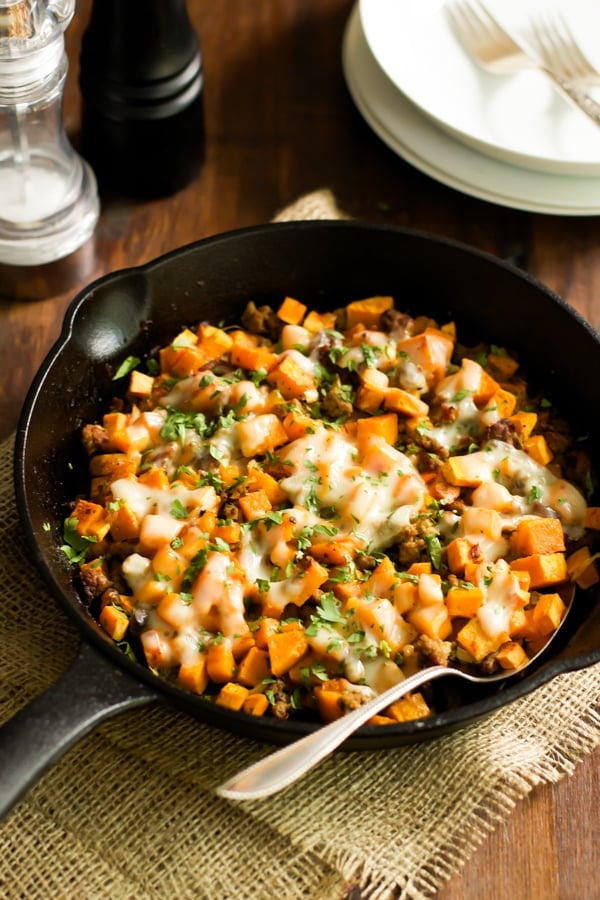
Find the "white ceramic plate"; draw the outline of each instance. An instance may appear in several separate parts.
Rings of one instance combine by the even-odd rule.
[[[441,182],[466,194],[507,207],[550,214],[587,216],[600,214],[600,179],[596,178],[554,175],[532,171],[502,162],[483,154],[453,138],[448,132],[437,127],[403,96],[381,69],[370,50],[362,28],[359,7],[356,4],[349,19],[343,40],[342,61],[347,85],[357,107],[374,132],[398,155],[424,173]]]
[[[487,74],[469,58],[454,34],[443,0],[359,0],[361,20],[367,42],[375,59],[396,87],[424,113],[458,139],[495,158],[539,171],[580,176],[600,176],[600,128],[557,93],[542,73],[526,69],[510,76]],[[591,59],[600,69],[600,3],[596,0],[569,0],[563,11],[574,33]],[[487,6],[500,22],[518,35],[528,33],[532,14],[552,8],[552,0],[486,0]]]

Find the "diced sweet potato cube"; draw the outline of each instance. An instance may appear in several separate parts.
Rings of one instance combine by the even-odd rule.
[[[508,418],[515,410],[517,398],[513,393],[500,387],[490,399],[486,405],[483,411],[497,411],[500,418]]]
[[[238,504],[246,521],[251,521],[258,518],[262,518],[272,509],[272,505],[265,491],[261,489],[260,490],[249,492],[239,497]]]
[[[249,630],[245,633],[241,634],[236,634],[232,639],[232,651],[236,662],[239,662],[255,645],[254,635]]]
[[[482,628],[477,618],[471,618],[458,633],[457,638],[458,643],[471,655],[476,662],[480,662],[486,657],[497,650],[506,637],[501,635],[497,637],[492,638],[487,635]]]
[[[273,507],[283,503],[287,500],[287,495],[276,479],[272,475],[260,468],[258,464],[252,460],[249,461],[247,473],[247,486],[250,491],[263,489]]]
[[[140,523],[138,517],[132,509],[127,501],[120,501],[119,503],[110,505],[107,510],[107,519],[109,523],[111,535],[115,541],[120,541],[135,540],[139,536],[140,530]]]
[[[194,664],[181,665],[177,677],[179,684],[185,689],[197,694],[202,694],[206,690],[208,683],[208,676],[206,664],[206,656],[202,655]]]
[[[255,716],[263,716],[269,707],[269,701],[267,697],[264,693],[252,693],[247,696],[242,705],[243,712]]]
[[[486,405],[500,388],[498,383],[490,374],[480,367],[480,378],[478,386],[473,394],[473,400],[478,407]],[[467,371],[475,371],[473,367],[478,364],[466,357],[462,362],[462,367]]]
[[[334,312],[318,312],[311,310],[304,319],[302,326],[312,333],[318,333],[325,330],[330,330],[335,328],[336,320],[336,316]]]
[[[129,619],[126,613],[111,604],[107,604],[100,613],[99,620],[101,625],[114,641],[120,641],[125,637],[129,624]]]
[[[230,350],[233,344],[233,338],[224,329],[217,327],[203,321],[199,326],[197,331],[198,341],[198,345],[205,354],[207,362],[219,358],[225,353]]]
[[[378,598],[388,598],[392,597],[393,590],[397,581],[397,573],[394,565],[389,557],[385,556],[372,571],[368,578],[364,583],[364,591],[365,595],[372,595]]]
[[[510,564],[511,569],[517,571],[526,570],[530,576],[530,586],[533,590],[560,584],[568,580],[566,560],[563,553],[551,553],[549,554],[534,554],[513,560]]]
[[[495,509],[478,506],[467,506],[464,510],[461,517],[461,524],[463,530],[474,542],[483,538],[489,538],[495,541],[500,540],[502,531],[503,523],[499,513]]]
[[[136,465],[134,461],[130,459],[122,453],[108,453],[93,456],[90,460],[90,472],[92,476],[110,476],[113,481],[119,478],[126,477],[135,473]]]
[[[403,580],[396,585],[393,593],[394,605],[397,611],[402,615],[407,613],[418,603],[418,589],[417,585],[407,580]]]
[[[201,370],[206,363],[206,356],[202,349],[194,345],[180,345],[172,344],[167,347],[162,348],[159,353],[161,372],[166,373],[182,378],[189,376]]]
[[[273,413],[263,413],[237,423],[237,432],[242,453],[246,458],[250,458],[271,452],[280,446],[288,442],[288,436],[278,417]]]
[[[128,395],[130,399],[136,400],[140,400],[151,396],[154,383],[154,378],[147,374],[143,373],[138,370],[133,370],[130,375],[130,379],[128,389]]]
[[[343,536],[336,539],[316,542],[305,551],[315,559],[324,564],[330,566],[346,566],[355,556],[358,549],[358,542],[351,536]]]
[[[519,583],[519,589],[524,592],[528,592],[530,588],[531,584],[531,577],[529,572],[525,570],[513,570],[516,576]]]
[[[269,635],[279,629],[280,624],[279,620],[273,617],[264,616],[258,620],[258,624],[253,633],[256,646],[266,651],[268,645],[267,642]]]
[[[515,670],[521,667],[529,660],[521,644],[514,641],[510,641],[501,646],[496,655],[496,660],[501,667],[506,670]]]
[[[80,536],[101,540],[105,537],[110,528],[106,512],[103,506],[83,499],[79,499],[76,504],[71,517],[77,520],[76,530]]]
[[[310,392],[314,392],[316,388],[313,376],[297,362],[291,354],[286,354],[269,373],[267,377],[267,382],[280,391],[281,395],[287,400],[302,399]]]
[[[251,372],[255,372],[262,370],[270,372],[278,362],[278,356],[266,347],[251,345],[235,342],[232,346],[230,352],[230,360],[233,365]]]
[[[387,413],[380,415],[358,419],[356,423],[357,433],[357,444],[364,450],[368,440],[372,436],[376,436],[383,437],[389,444],[394,445],[398,439],[398,421],[396,413]]]
[[[441,601],[440,603],[427,605],[426,606],[418,605],[408,612],[405,617],[409,624],[415,628],[419,633],[424,634],[433,639],[445,640],[450,635],[452,628],[451,621],[445,604]]]
[[[533,458],[538,463],[543,466],[547,465],[552,460],[553,455],[543,435],[532,435],[524,441],[523,448],[527,454]]]
[[[250,346],[257,346],[259,343],[259,336],[242,329],[235,329],[229,332],[229,334],[232,340],[232,344]]]
[[[429,383],[435,382],[442,378],[445,374],[451,358],[454,346],[454,341],[441,331],[427,330],[421,333],[402,340],[398,342],[398,352],[407,354],[411,361],[422,368],[426,373]]]
[[[390,296],[373,296],[364,299],[351,302],[346,307],[346,325],[348,329],[360,324],[365,328],[369,329],[378,327],[382,313],[393,308],[393,298]]]
[[[530,436],[537,423],[537,413],[526,411],[520,411],[509,417],[509,421],[516,425],[518,434],[523,442],[527,440]]]
[[[294,440],[309,434],[313,434],[318,426],[314,419],[299,409],[289,410],[282,422],[289,440]]]
[[[596,562],[587,546],[582,546],[567,557],[567,571],[570,579],[577,584],[580,588],[585,589],[597,584],[600,579]]]
[[[464,577],[467,565],[471,563],[476,563],[480,561],[482,557],[477,544],[466,538],[459,537],[452,540],[447,547],[447,560],[450,571],[454,574],[460,577]]]
[[[326,687],[316,686],[314,692],[316,697],[318,710],[321,717],[325,722],[330,722],[343,716],[345,712],[342,699],[342,694],[340,691],[328,689]]]
[[[267,638],[268,651],[273,675],[280,676],[284,674],[304,657],[309,647],[303,628],[289,631],[279,631],[270,633]]]
[[[448,458],[442,467],[442,473],[445,479],[451,484],[459,486],[474,487],[490,479],[490,468],[488,455],[481,451]]]
[[[374,715],[369,718],[366,724],[370,725],[383,726],[396,724],[397,720],[389,716],[380,713]]]
[[[226,638],[211,644],[207,652],[207,671],[210,679],[216,683],[225,683],[232,680],[234,676],[236,667],[230,639]]]
[[[122,412],[113,412],[103,415],[103,425],[106,430],[111,445],[118,450],[125,452],[129,447],[129,438],[125,430],[128,423],[128,416]]]
[[[354,607],[354,613],[362,628],[366,629],[380,641],[385,641],[394,652],[398,650],[408,642],[408,635],[412,635],[412,630],[406,628],[406,623],[398,614],[393,604],[387,598],[373,599],[356,598],[349,601],[349,608]],[[418,626],[410,623],[414,629]]]
[[[228,682],[220,690],[215,700],[216,705],[222,706],[237,711],[241,710],[243,705],[249,694],[248,688],[234,682]]]
[[[512,536],[511,544],[513,553],[519,557],[540,554],[559,552],[565,551],[564,535],[561,522],[558,518],[530,516],[520,519]]]
[[[153,466],[142,473],[138,476],[138,481],[148,487],[159,490],[167,490],[169,487],[169,478],[166,472],[162,467],[157,466]]]
[[[312,597],[318,589],[329,577],[329,570],[312,558],[305,570],[299,575],[283,581],[272,583],[268,591],[261,595],[262,611],[265,616],[279,616],[287,603],[291,603],[300,606]]]
[[[407,570],[407,573],[416,575],[425,574],[432,574],[432,563],[429,561],[419,561],[411,564]]]
[[[483,600],[483,592],[481,588],[473,587],[471,589],[463,587],[453,587],[448,592],[446,598],[446,605],[448,612],[451,617],[461,617],[472,618],[477,612]]]
[[[383,400],[384,409],[394,412],[406,417],[423,417],[428,415],[430,406],[418,397],[403,389],[398,387],[389,387],[385,392]]]
[[[549,634],[556,630],[561,621],[565,611],[565,605],[561,597],[558,593],[541,594],[533,610],[533,624],[540,635],[544,636]]]
[[[444,602],[443,588],[441,576],[436,573],[423,573],[419,576],[418,583],[418,589],[419,603],[426,605],[439,604]]]
[[[410,721],[431,716],[431,710],[420,691],[407,694],[407,695],[389,706],[386,711],[389,716],[394,720],[398,722]]]
[[[532,624],[532,617],[533,609],[527,610],[519,608],[514,610],[510,618],[509,627],[509,636],[518,638],[529,637],[533,635],[534,631]]]
[[[357,391],[355,404],[358,409],[364,412],[375,412],[382,405],[386,391],[388,387],[389,380],[386,374],[378,369],[370,368],[366,368],[359,374],[360,384]]]
[[[240,541],[242,531],[240,523],[235,521],[228,521],[215,527],[213,533],[214,539],[219,539],[230,545],[235,545]]]
[[[277,317],[286,323],[296,325],[301,323],[307,310],[307,306],[301,302],[291,297],[285,297],[277,312]]]
[[[267,651],[256,646],[250,648],[239,664],[237,674],[238,679],[244,686],[253,687],[261,683],[271,675],[271,671]]]

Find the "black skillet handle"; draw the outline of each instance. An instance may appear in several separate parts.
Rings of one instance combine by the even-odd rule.
[[[150,687],[119,668],[89,643],[83,642],[74,663],[57,682],[15,715],[0,728],[0,819],[4,818],[33,784],[72,746],[101,722],[121,712],[158,701],[159,695]]]

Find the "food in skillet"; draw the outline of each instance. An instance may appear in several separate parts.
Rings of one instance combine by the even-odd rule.
[[[309,710],[329,721],[420,668],[455,660],[486,672],[518,669],[557,628],[565,611],[560,588],[571,581],[585,589],[599,580],[591,543],[600,525],[600,508],[587,505],[591,479],[589,457],[543,397],[531,395],[514,358],[498,346],[466,348],[457,343],[454,325],[400,313],[390,297],[370,297],[333,312],[317,312],[287,296],[276,310],[248,303],[239,327],[225,329],[205,322],[183,331],[147,361],[127,359],[115,377],[128,377],[128,392],[97,423],[85,425],[82,438],[90,457],[90,493],[77,501],[65,524],[65,552],[76,566],[90,606],[104,629],[126,651],[139,655],[153,671],[186,689],[246,714],[285,717]],[[373,719],[381,724],[423,717],[432,712],[423,694],[414,692]]]

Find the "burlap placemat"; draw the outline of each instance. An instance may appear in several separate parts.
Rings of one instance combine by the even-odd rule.
[[[207,898],[211,900],[340,899],[354,884],[362,887],[365,898],[428,898],[535,785],[571,774],[577,762],[600,743],[600,670],[599,666],[561,677],[533,694],[460,733],[425,744],[376,753],[335,754],[301,782],[276,797],[236,805],[215,797],[211,790],[226,777],[263,755],[268,748],[218,731],[175,710],[160,706],[121,715],[80,742],[38,783],[0,828],[0,889],[4,898]],[[26,556],[12,488],[12,442],[0,446],[0,582],[4,588],[0,610],[0,715],[2,722],[53,682],[73,658],[79,635],[48,594]],[[312,194],[278,215],[278,219],[340,217],[333,198],[327,191]]]

